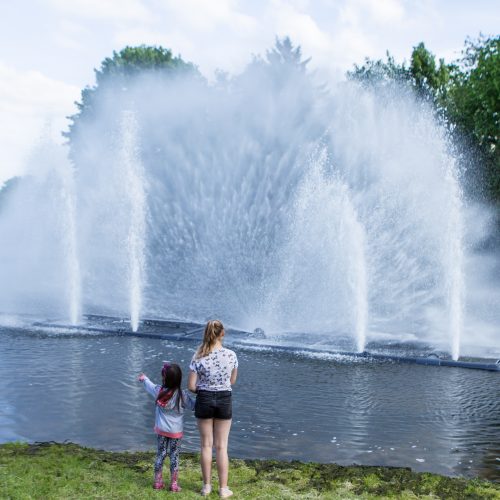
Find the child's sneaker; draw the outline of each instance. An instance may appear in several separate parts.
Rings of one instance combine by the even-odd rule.
[[[233,493],[228,487],[224,487],[219,489],[219,494],[220,498],[228,498],[232,496],[233,494]]]
[[[212,488],[211,484],[204,484],[201,490],[201,496],[209,496],[212,490]]]

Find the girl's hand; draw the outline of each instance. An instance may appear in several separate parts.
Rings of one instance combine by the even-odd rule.
[[[140,373],[138,377],[138,381],[143,382],[146,377],[144,373]]]

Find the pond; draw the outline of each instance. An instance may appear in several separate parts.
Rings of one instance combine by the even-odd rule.
[[[500,481],[500,379],[498,373],[454,368],[432,367],[336,356],[326,356],[266,349],[235,347],[240,363],[239,378],[234,389],[234,417],[230,440],[230,456],[245,458],[268,458],[371,465],[408,466],[417,471],[428,471],[451,475],[475,476]],[[163,360],[176,361],[185,373],[198,341],[178,341],[103,334],[47,334],[43,330],[2,327],[0,331],[0,441],[72,441],[83,445],[111,450],[149,450],[155,446],[153,401],[135,380],[141,370],[158,382]],[[194,415],[187,415],[183,450],[196,450],[199,444]]]

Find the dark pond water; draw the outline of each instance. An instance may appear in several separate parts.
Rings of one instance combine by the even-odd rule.
[[[493,372],[331,358],[324,359],[284,352],[236,349],[240,362],[240,376],[234,391],[234,417],[230,440],[230,454],[234,457],[293,459],[327,462],[406,466],[418,471],[431,471],[451,475],[476,476],[500,481],[500,374]],[[0,330],[0,441],[73,441],[84,445],[112,450],[152,449],[155,445],[153,430],[154,403],[135,379],[141,370],[157,381],[163,360],[177,361],[186,370],[197,343],[102,335],[50,336],[5,328]],[[196,450],[199,443],[193,415],[186,417],[184,450]]]

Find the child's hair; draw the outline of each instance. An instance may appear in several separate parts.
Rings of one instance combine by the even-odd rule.
[[[198,347],[196,354],[196,358],[201,358],[207,356],[213,349],[216,342],[222,333],[224,329],[222,322],[218,320],[211,320],[207,322],[204,332],[203,343]]]
[[[172,363],[164,363],[162,370],[162,386],[155,402],[161,406],[165,406],[171,399],[177,391],[175,405],[176,410],[179,411],[181,402],[184,403],[184,400],[181,388],[182,378],[182,371],[178,364]]]

